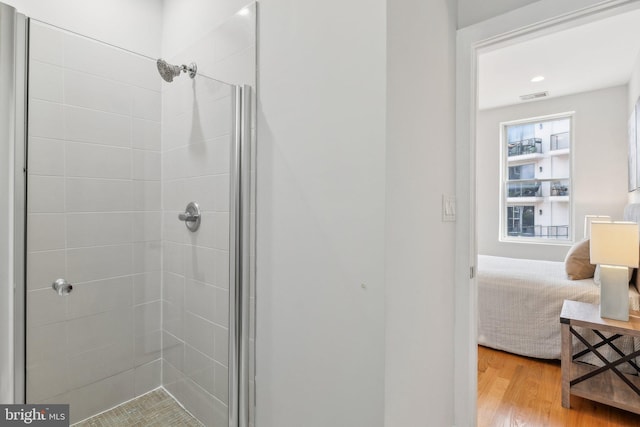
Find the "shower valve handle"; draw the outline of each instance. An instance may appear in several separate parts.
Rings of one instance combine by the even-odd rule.
[[[179,220],[187,222],[195,222],[199,219],[200,215],[196,214],[193,214],[189,212],[184,212],[186,213],[180,213],[178,216]]]
[[[201,216],[199,207],[196,202],[190,202],[187,206],[184,213],[179,213],[178,218],[179,220],[184,221],[186,226],[190,231],[195,232],[199,228],[201,221]]]

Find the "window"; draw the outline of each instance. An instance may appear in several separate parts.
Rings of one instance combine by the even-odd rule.
[[[533,242],[567,242],[571,237],[571,170],[572,116],[567,114],[502,124],[502,144],[501,221],[501,240]]]

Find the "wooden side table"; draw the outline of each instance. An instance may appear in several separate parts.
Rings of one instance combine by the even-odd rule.
[[[640,356],[640,350],[625,355],[615,344],[615,340],[623,336],[631,336],[640,338],[640,311],[630,311],[629,322],[600,318],[598,305],[575,301],[565,300],[560,314],[561,330],[562,407],[570,408],[570,396],[574,395],[640,414],[640,377],[623,373],[618,370],[618,366],[626,363],[630,365],[640,374],[640,368],[635,362],[636,357]],[[602,361],[605,366],[599,367],[574,361],[588,353],[592,353]],[[602,341],[590,344],[574,327],[590,328]],[[607,360],[598,349],[606,345],[610,347],[620,356],[617,360]],[[588,348],[573,355],[573,336],[581,341]],[[614,334],[608,338],[602,333]]]

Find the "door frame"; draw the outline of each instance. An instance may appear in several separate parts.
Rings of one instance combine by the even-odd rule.
[[[459,216],[456,225],[455,294],[454,359],[454,426],[476,426],[477,416],[477,291],[475,276],[477,261],[476,202],[476,116],[478,101],[477,72],[477,58],[481,52],[569,28],[640,8],[640,0],[541,0],[487,20],[458,30],[456,44],[456,190]]]

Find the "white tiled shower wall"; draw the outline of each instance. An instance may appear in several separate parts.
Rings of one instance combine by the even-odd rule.
[[[77,421],[159,386],[161,381],[161,196],[160,133],[161,105],[160,83],[154,61],[31,21],[29,100],[27,306],[27,388],[29,401],[70,403],[72,421]],[[63,277],[73,284],[73,291],[66,297],[58,296],[51,288],[51,281]]]
[[[175,63],[188,63],[192,61],[197,61],[200,73],[231,84],[242,85],[250,85],[255,88],[256,72],[256,29],[257,7],[256,3],[251,3],[241,9],[221,24],[212,28],[205,36],[196,40],[191,44],[169,58]]]

